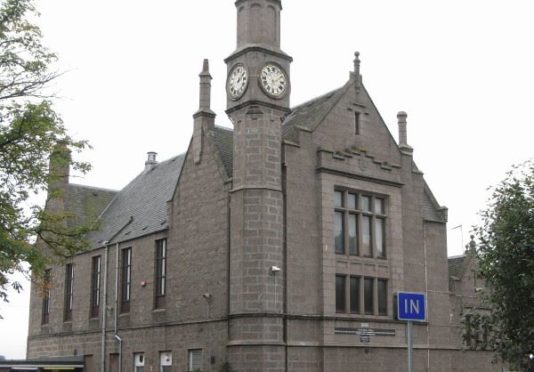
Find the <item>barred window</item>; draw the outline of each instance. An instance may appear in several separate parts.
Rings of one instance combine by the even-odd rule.
[[[192,349],[188,350],[188,372],[201,372],[202,370],[202,349]]]

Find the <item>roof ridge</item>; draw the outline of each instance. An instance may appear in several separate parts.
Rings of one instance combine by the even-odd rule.
[[[89,189],[104,191],[113,192],[119,192],[120,190],[113,189],[101,187],[86,185],[79,184],[75,183],[70,183],[67,185],[72,186],[79,187]]]

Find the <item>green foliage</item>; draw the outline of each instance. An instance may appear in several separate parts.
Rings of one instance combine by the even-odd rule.
[[[490,289],[486,295],[491,309],[489,314],[478,314],[476,319],[478,330],[488,326],[491,333],[487,343],[502,359],[523,370],[534,371],[534,361],[528,357],[534,352],[534,163],[530,161],[513,169],[508,175],[494,190],[491,202],[487,209],[482,213],[483,225],[476,230],[480,243],[478,252],[480,273]]]
[[[59,188],[49,187],[55,185],[65,174],[50,174],[48,161],[55,157],[56,164],[67,164],[70,160],[70,150],[80,151],[88,145],[83,141],[75,141],[69,137],[61,120],[52,108],[52,104],[44,90],[49,82],[58,77],[58,73],[50,72],[48,66],[56,60],[56,56],[45,48],[41,42],[42,37],[39,28],[28,21],[27,17],[35,11],[31,0],[2,0],[0,4],[0,298],[7,301],[7,286],[20,290],[20,283],[10,282],[10,273],[25,272],[22,263],[28,262],[37,278],[52,258],[66,257],[86,247],[82,236],[88,231],[88,227],[71,227],[70,220],[74,217],[58,210],[52,211],[30,203],[35,194],[48,192],[49,198],[58,197]],[[73,162],[71,167],[82,172],[89,170],[88,163]],[[36,239],[47,247],[46,255],[34,246]],[[59,147],[66,151],[56,151]]]

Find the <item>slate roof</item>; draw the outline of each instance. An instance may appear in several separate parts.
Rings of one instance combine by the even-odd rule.
[[[285,119],[282,130],[283,138],[295,142],[298,140],[297,135],[299,128],[312,131],[319,125],[345,93],[352,83],[351,79],[344,86],[306,102],[293,108],[291,113]]]
[[[140,174],[116,195],[100,216],[98,230],[89,234],[88,238],[94,247],[101,247],[103,241],[116,242],[125,241],[166,229],[168,225],[167,216],[167,202],[171,200],[181,171],[185,155],[183,154],[155,165]]]
[[[74,184],[69,184],[65,196],[66,210],[73,214],[73,218],[69,220],[69,226],[75,226],[89,224],[96,220],[117,193],[117,191]]]
[[[215,126],[209,133],[212,138],[223,163],[226,172],[228,177],[231,178],[233,173],[233,130],[231,129],[218,126]]]
[[[448,265],[449,277],[453,276],[457,278],[461,278],[463,276],[464,266],[464,262],[466,257],[467,256],[463,255],[461,256],[457,256],[448,258]]]

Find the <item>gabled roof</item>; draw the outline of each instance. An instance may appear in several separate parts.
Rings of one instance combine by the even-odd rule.
[[[293,108],[291,113],[285,119],[282,130],[283,134],[283,138],[292,141],[297,141],[297,133],[298,129],[302,129],[312,131],[319,125],[342,97],[352,82],[350,79],[344,86],[306,102]]]
[[[102,246],[104,241],[115,242],[125,241],[166,229],[168,225],[167,216],[167,202],[171,200],[183,165],[184,153],[146,169],[116,195],[100,216],[98,230],[89,234],[88,238],[95,247]]]

